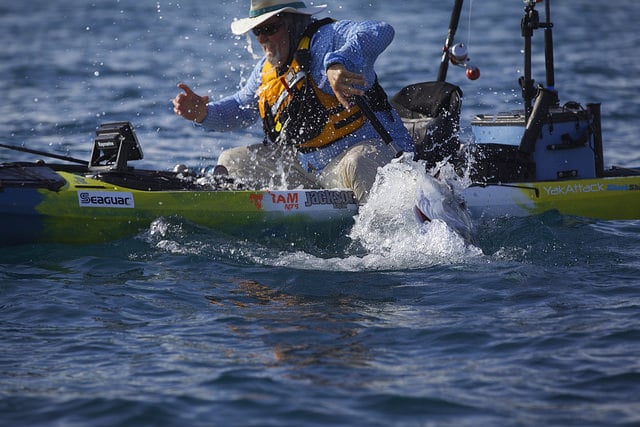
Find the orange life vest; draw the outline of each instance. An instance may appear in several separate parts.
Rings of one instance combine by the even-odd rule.
[[[262,83],[259,89],[259,108],[266,139],[275,142],[294,145],[303,153],[327,146],[357,130],[365,123],[365,117],[356,105],[348,111],[341,105],[336,96],[323,92],[314,81],[310,72],[310,54],[309,49],[311,38],[320,27],[334,21],[328,18],[313,23],[304,32],[293,58],[285,71],[279,74],[277,68],[265,61],[262,71]],[[378,97],[382,96],[385,104],[388,105],[386,95],[376,80],[373,88],[368,91]]]

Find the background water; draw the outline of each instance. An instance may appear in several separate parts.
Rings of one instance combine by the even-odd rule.
[[[359,222],[351,238],[321,246],[239,240],[162,219],[136,237],[105,244],[81,246],[35,245],[0,249],[0,424],[8,426],[218,425],[293,426],[306,425],[409,426],[640,425],[640,222],[584,221],[551,213],[527,219],[503,219],[480,225],[478,247],[469,247],[443,227],[420,234],[407,212],[398,212],[394,195],[402,194],[402,181],[386,194],[377,194],[370,207],[377,213],[375,222]],[[96,125],[109,120],[132,120],[146,156],[139,166],[168,169],[177,163],[200,166],[213,163],[223,148],[252,142],[261,136],[259,126],[234,135],[204,134],[173,114],[170,103],[181,80],[213,98],[229,94],[249,72],[254,61],[246,38],[230,36],[230,20],[246,13],[248,1],[38,1],[0,3],[0,106],[1,142],[87,159]],[[640,165],[637,117],[640,112],[639,7],[635,0],[593,1],[553,1],[556,77],[561,101],[602,102],[606,165]],[[467,81],[461,68],[449,68],[449,79],[464,89],[464,123],[478,112],[492,113],[521,107],[517,78],[522,74],[520,23],[523,1],[466,1],[458,33],[483,75],[476,82]],[[435,79],[453,1],[374,2],[330,0],[330,17],[385,19],[397,28],[395,41],[377,62],[380,80],[390,94],[410,83]],[[541,82],[542,33],[536,33],[534,74]],[[29,155],[1,150],[0,161],[33,158]]]

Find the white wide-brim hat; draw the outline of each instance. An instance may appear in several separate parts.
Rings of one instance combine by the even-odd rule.
[[[251,4],[248,18],[239,19],[232,22],[231,27],[233,34],[240,35],[245,33],[276,15],[280,13],[293,13],[311,15],[318,13],[325,9],[326,5],[307,7],[305,3],[301,1],[297,1],[293,2],[285,0],[251,0]]]

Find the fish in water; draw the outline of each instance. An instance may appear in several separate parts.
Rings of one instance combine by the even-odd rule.
[[[444,181],[429,174],[425,174],[417,190],[415,203],[413,210],[416,220],[421,224],[426,224],[436,221],[442,221],[452,230],[461,236],[469,243],[474,244],[475,240],[475,227],[464,201],[461,196],[455,193],[451,185]]]

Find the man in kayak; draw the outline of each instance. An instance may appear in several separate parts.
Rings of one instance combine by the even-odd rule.
[[[306,7],[305,3],[283,0],[251,0],[249,17],[231,23],[232,33],[239,35],[252,31],[266,55],[257,64],[244,86],[234,94],[210,104],[207,97],[196,94],[184,83],[177,86],[182,90],[173,101],[175,113],[210,131],[227,131],[248,127],[261,118],[265,134],[264,143],[224,150],[217,161],[231,176],[248,180],[266,187],[309,188],[351,188],[360,202],[366,201],[378,169],[393,159],[400,151],[413,152],[413,141],[398,115],[387,100],[387,96],[378,82],[374,69],[374,62],[394,38],[394,29],[381,21],[336,21],[329,19],[318,20],[311,17],[327,6]],[[371,121],[377,119],[394,141],[390,144],[385,143]],[[356,96],[365,102],[363,111],[355,104]]]

